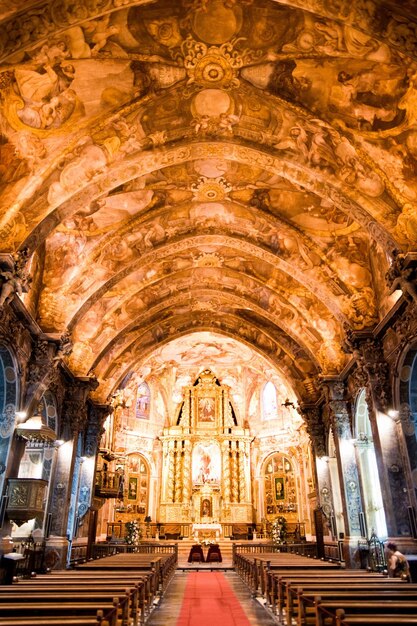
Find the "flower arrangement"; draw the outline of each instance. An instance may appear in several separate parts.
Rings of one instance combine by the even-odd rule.
[[[272,526],[271,533],[272,541],[277,544],[284,543],[287,535],[287,522],[285,517],[279,516],[273,521]]]
[[[141,529],[137,521],[133,520],[134,521],[128,522],[125,525],[126,531],[125,540],[128,545],[137,545],[141,538],[142,534]]]
[[[201,544],[205,546],[214,545],[216,542],[214,540],[208,539],[202,539],[201,542]]]

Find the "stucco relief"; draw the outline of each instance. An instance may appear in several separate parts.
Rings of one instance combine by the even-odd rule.
[[[156,3],[109,0],[30,5],[32,10],[14,15],[8,6],[0,37],[0,49],[6,60],[0,71],[0,206],[0,247],[5,251],[26,247],[38,255],[33,314],[43,331],[62,334],[69,328],[74,346],[63,358],[81,376],[96,368],[107,391],[118,381],[119,373],[157,347],[198,328],[217,329],[277,361],[301,392],[314,394],[314,376],[319,372],[334,376],[344,367],[347,357],[340,349],[345,329],[372,329],[390,307],[390,291],[400,289],[406,298],[414,298],[412,281],[396,274],[392,261],[414,247],[416,240],[416,96],[415,25],[375,2],[273,2],[206,0]],[[387,287],[383,275],[393,278]]]

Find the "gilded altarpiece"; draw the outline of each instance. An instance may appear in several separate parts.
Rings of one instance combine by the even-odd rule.
[[[229,396],[230,389],[219,384],[211,370],[205,370],[200,375],[196,384],[185,389],[183,404],[176,425],[165,429],[162,439],[163,445],[163,459],[161,497],[159,516],[161,522],[202,523],[231,523],[235,522],[250,523],[252,519],[252,505],[250,481],[250,440],[249,431],[238,426]]]

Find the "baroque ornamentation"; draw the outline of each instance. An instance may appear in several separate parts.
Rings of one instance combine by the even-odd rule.
[[[225,43],[220,46],[208,46],[201,42],[195,41],[190,34],[182,44],[183,63],[188,75],[188,85],[197,87],[218,89],[220,88],[228,90],[239,87],[240,82],[237,76],[237,71],[243,66],[243,61],[241,57],[235,49],[232,42]]]

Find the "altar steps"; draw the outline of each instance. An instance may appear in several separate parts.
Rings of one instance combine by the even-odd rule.
[[[188,559],[191,547],[196,541],[188,539],[183,539],[183,540],[176,542],[178,547],[178,569],[199,571],[198,570],[206,571],[215,570],[221,570],[220,571],[233,569],[232,557],[233,543],[228,539],[220,539],[217,542],[220,547],[222,558],[222,563],[188,563]],[[208,549],[204,549],[205,554]]]

